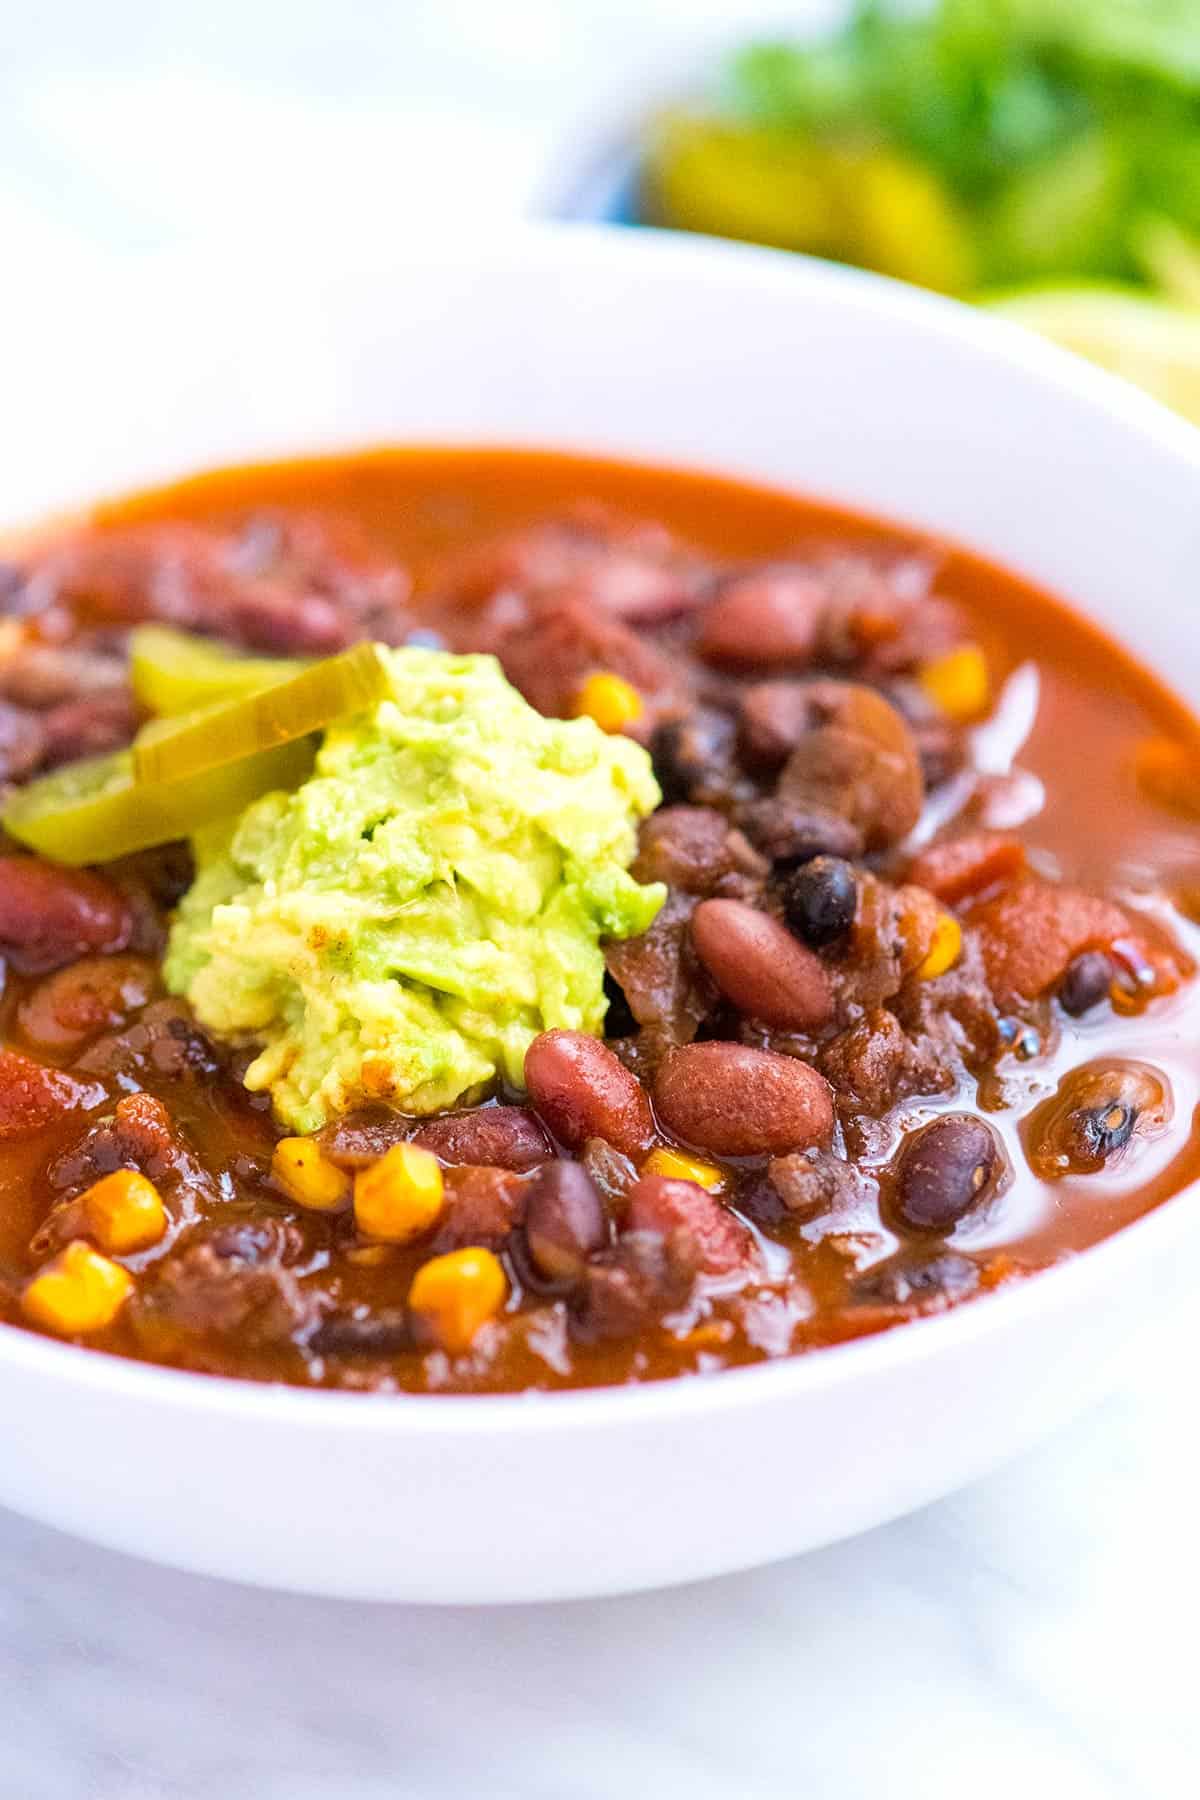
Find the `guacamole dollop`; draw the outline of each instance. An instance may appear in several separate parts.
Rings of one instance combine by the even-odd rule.
[[[197,873],[172,926],[165,967],[167,986],[187,998],[205,1028],[259,1049],[244,1077],[248,1089],[270,1092],[277,1120],[297,1132],[311,1131],[358,1104],[382,1100],[415,1115],[446,1108],[501,1077],[520,1086],[525,1052],[533,1036],[551,1026],[599,1032],[606,1008],[601,938],[634,936],[649,927],[663,899],[662,887],[639,885],[627,871],[636,849],[637,824],[660,800],[647,753],[625,737],[605,735],[590,719],[552,720],[532,710],[491,658],[405,648],[385,651],[391,691],[371,712],[336,722],[323,735],[312,776],[293,792],[272,792],[196,840]]]

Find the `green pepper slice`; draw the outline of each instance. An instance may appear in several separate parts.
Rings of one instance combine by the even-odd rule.
[[[53,860],[74,866],[107,861],[131,852],[180,839],[200,827],[236,813],[261,795],[276,789],[295,789],[312,771],[314,742],[304,737],[175,781],[143,785],[135,779],[132,751],[126,750],[69,764],[18,789],[8,798],[0,818],[9,835]]]
[[[366,710],[387,695],[388,673],[377,645],[361,643],[339,655],[317,662],[286,679],[230,702],[175,721],[160,721],[140,734],[133,747],[133,767],[137,781],[148,785],[172,783],[231,764],[254,754],[309,735],[335,719]]]
[[[148,625],[135,628],[130,639],[130,678],[133,692],[142,705],[158,716],[173,717],[219,703],[226,703],[288,678],[310,666],[310,659],[288,659],[241,655],[222,644],[164,626]]]

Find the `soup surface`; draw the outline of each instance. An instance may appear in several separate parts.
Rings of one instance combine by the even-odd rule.
[[[646,748],[664,801],[642,824],[633,876],[666,892],[650,930],[606,943],[606,1040],[566,1029],[535,1036],[523,1072],[441,1115],[415,1116],[380,1099],[300,1139],[242,1079],[258,1046],[251,1031],[222,1036],[163,982],[166,931],[194,872],[187,842],[164,843],[81,872],[8,841],[0,858],[0,943],[5,957],[0,1092],[0,1318],[126,1355],[208,1372],[368,1390],[475,1392],[567,1387],[690,1374],[811,1350],[961,1304],[1088,1247],[1196,1178],[1200,1060],[1192,915],[1200,901],[1200,736],[1185,711],[1117,647],[1050,597],[964,551],[786,495],[704,477],[548,454],[412,450],[226,471],[116,505],[0,565],[0,768],[10,790],[129,743],[147,717],[128,680],[130,631],[150,623],[271,658],[332,656],[360,639],[498,656],[509,680],[543,715],[588,716]]]

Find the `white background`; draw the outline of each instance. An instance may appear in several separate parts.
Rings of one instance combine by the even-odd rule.
[[[393,1796],[535,1800],[756,1800],[802,1793],[818,1800],[1013,1800],[1173,1800],[1200,1792],[1200,1705],[1197,1701],[1200,1324],[1190,1317],[1158,1320],[1125,1364],[1118,1393],[1057,1441],[966,1493],[867,1537],[774,1569],[657,1596],[487,1613],[353,1606],[258,1593],[153,1569],[0,1515],[0,1800],[380,1800]],[[587,166],[590,151],[681,70],[744,29],[834,8],[684,0],[470,0],[174,6],[155,0],[30,4],[0,0],[0,285],[71,281],[85,306],[87,268],[186,240],[297,235],[320,256],[324,218],[387,236],[436,218],[537,210]],[[337,1556],[338,1520],[313,1556]],[[754,1470],[745,1470],[745,1506],[754,1509]]]

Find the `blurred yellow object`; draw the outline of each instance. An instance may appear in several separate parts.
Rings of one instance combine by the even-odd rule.
[[[987,706],[990,690],[987,664],[982,650],[977,644],[966,644],[932,660],[920,669],[918,679],[923,691],[946,716],[959,723],[979,716]]]
[[[364,1235],[388,1243],[405,1243],[416,1239],[436,1223],[444,1205],[444,1183],[441,1167],[433,1153],[417,1145],[404,1143],[393,1146],[378,1162],[357,1174],[354,1184],[354,1208],[356,1225]]]
[[[1151,215],[1142,220],[1133,233],[1133,250],[1144,271],[1166,300],[1185,307],[1200,308],[1200,239],[1171,220],[1160,215]]]
[[[87,1228],[102,1250],[114,1255],[129,1254],[156,1244],[165,1233],[167,1221],[165,1209],[158,1190],[143,1174],[126,1169],[120,1169],[102,1178],[82,1195],[81,1204]]]
[[[880,145],[804,138],[788,131],[726,123],[682,112],[662,117],[651,141],[645,172],[644,206],[649,217],[671,226],[768,244],[854,263],[943,292],[962,293],[974,284],[977,263],[964,217],[937,177],[914,159]]]
[[[1200,313],[1118,287],[1044,287],[992,297],[986,302],[992,310],[1049,338],[1131,382],[1182,415],[1200,425]]]
[[[806,141],[799,141],[791,134],[725,124],[679,112],[662,117],[652,139],[645,173],[647,210],[657,221],[680,228],[830,255],[838,235],[836,205],[823,155]]]
[[[21,1309],[32,1323],[65,1336],[83,1335],[100,1330],[111,1323],[135,1287],[129,1272],[80,1240],[74,1240],[30,1281],[21,1297]]]
[[[413,1317],[438,1346],[453,1355],[466,1352],[480,1326],[500,1312],[508,1296],[508,1281],[498,1257],[485,1248],[469,1247],[431,1259],[418,1270],[409,1290],[408,1304]]]
[[[962,950],[962,931],[959,922],[952,914],[944,912],[939,917],[935,926],[931,945],[925,957],[915,971],[918,979],[926,980],[933,979],[947,972],[957,962]]]
[[[641,1166],[640,1174],[686,1180],[694,1183],[711,1192],[720,1189],[724,1183],[724,1175],[718,1167],[678,1150],[663,1146],[652,1151]]]
[[[611,672],[595,672],[587,677],[576,695],[572,709],[573,717],[589,716],[605,733],[616,734],[643,714],[644,704],[638,690],[624,678]]]
[[[275,1181],[295,1203],[311,1210],[324,1212],[341,1210],[351,1198],[351,1182],[349,1176],[329,1159],[310,1138],[288,1137],[277,1142],[272,1158],[271,1172]]]

